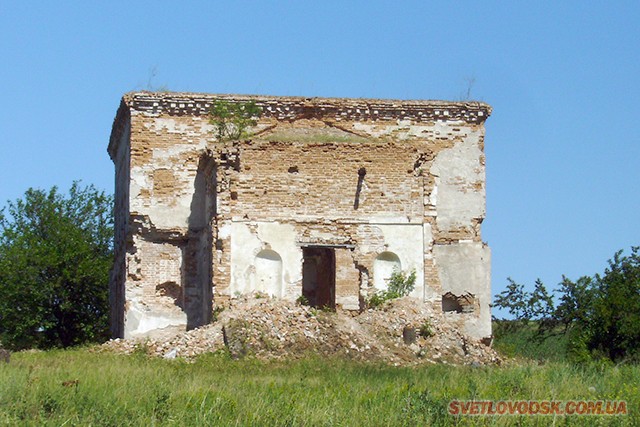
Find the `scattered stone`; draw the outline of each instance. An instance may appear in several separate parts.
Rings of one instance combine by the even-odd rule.
[[[177,350],[178,349],[174,348],[168,352],[165,354],[164,354],[163,358],[168,359],[175,359],[177,356]]]
[[[422,302],[408,297],[394,300],[386,304],[383,309],[367,310],[356,315],[341,311],[334,313],[317,312],[309,307],[283,300],[272,298],[242,296],[231,301],[228,308],[220,313],[216,322],[200,328],[172,335],[134,340],[116,339],[103,344],[100,348],[128,354],[143,348],[150,354],[166,358],[170,355],[191,359],[200,354],[227,349],[234,359],[250,355],[260,359],[295,359],[311,354],[327,356],[340,354],[355,360],[381,362],[401,366],[430,363],[443,363],[478,366],[489,364],[501,364],[502,360],[492,348],[461,333],[459,324],[439,313],[434,312]],[[427,338],[420,336],[412,325],[421,325],[428,321],[432,327],[433,335]]]

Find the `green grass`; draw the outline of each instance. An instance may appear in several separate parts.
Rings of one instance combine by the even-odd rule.
[[[573,366],[563,362],[530,363],[501,367],[458,367],[436,365],[414,368],[368,365],[342,359],[311,358],[288,362],[263,362],[252,359],[232,360],[223,353],[202,356],[193,363],[147,357],[141,354],[130,356],[90,352],[85,349],[14,353],[10,364],[0,364],[0,425],[118,425],[316,426],[518,425],[638,425],[640,368],[633,366]],[[453,399],[511,400],[522,399],[593,400],[597,399],[626,400],[630,411],[629,416],[573,417],[530,416],[474,417],[454,417],[447,414],[447,405]],[[78,384],[65,387],[62,383],[78,380]]]
[[[507,357],[520,357],[542,361],[553,361],[560,362],[568,360],[568,352],[569,340],[567,336],[558,332],[558,334],[541,336],[537,331],[538,325],[534,322],[514,328],[513,321],[493,321],[494,348]]]

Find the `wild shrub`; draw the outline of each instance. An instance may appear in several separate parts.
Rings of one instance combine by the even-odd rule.
[[[420,336],[424,338],[428,338],[434,336],[435,334],[432,327],[431,323],[428,319],[423,322],[418,331]]]
[[[509,323],[509,327],[526,328],[528,322],[534,321],[538,328],[538,338],[543,339],[551,335],[562,334],[568,338],[568,354],[576,361],[608,359],[617,362],[623,361],[640,362],[640,271],[640,247],[632,247],[631,255],[625,256],[622,251],[616,252],[602,275],[584,276],[574,282],[563,276],[559,289],[555,291],[559,295],[557,307],[542,283],[538,280],[532,293],[526,292],[523,287],[510,279],[507,289],[496,296],[494,306],[507,310],[514,320]]]
[[[214,307],[212,311],[211,322],[214,323],[218,321],[219,317],[220,314],[224,311],[225,307],[221,305]]]
[[[257,124],[257,119],[262,115],[262,110],[254,101],[242,102],[231,102],[224,100],[217,100],[214,104],[209,113],[210,119],[210,123],[216,127],[219,140],[235,140],[247,137],[247,128]]]
[[[371,307],[377,307],[381,305],[386,301],[406,296],[412,292],[415,286],[416,276],[415,270],[408,274],[396,269],[388,280],[388,286],[386,290],[379,291],[372,295],[368,301],[368,305]]]

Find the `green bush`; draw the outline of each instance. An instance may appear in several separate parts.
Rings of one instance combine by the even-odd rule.
[[[424,338],[428,338],[434,336],[435,334],[432,327],[431,323],[428,319],[423,322],[419,329],[419,335]]]
[[[262,109],[253,101],[245,102],[231,102],[224,100],[217,100],[214,104],[210,111],[210,123],[216,127],[219,140],[236,140],[248,136],[246,129],[257,124],[256,118],[260,117],[262,113]]]
[[[377,307],[389,300],[407,296],[412,292],[415,286],[416,274],[415,270],[408,274],[404,272],[396,270],[392,274],[388,281],[388,288],[385,290],[377,292],[373,295],[372,295],[368,301],[368,305],[371,307]]]
[[[213,307],[211,319],[211,323],[214,323],[218,321],[219,317],[219,316],[225,309],[225,307],[221,305],[220,305]]]

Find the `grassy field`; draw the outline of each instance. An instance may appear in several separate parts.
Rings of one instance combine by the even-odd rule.
[[[508,321],[494,321],[492,326],[494,337],[494,342],[493,347],[506,357],[519,357],[544,362],[563,362],[569,360],[569,341],[567,336],[562,334],[559,329],[557,334],[541,336],[538,333],[538,328],[534,321],[525,326],[520,327],[515,330],[511,327],[512,324]]]
[[[524,362],[500,367],[455,367],[443,365],[409,368],[362,364],[342,359],[311,359],[289,362],[263,362],[250,359],[232,360],[224,353],[206,355],[191,363],[153,358],[140,354],[129,356],[90,352],[86,348],[61,351],[15,353],[10,364],[0,364],[0,422],[9,425],[182,425],[317,426],[512,425],[640,425],[639,407],[640,403],[640,368],[635,366],[573,366],[565,362]],[[446,413],[449,402],[454,399],[501,400],[537,399],[544,400],[626,400],[630,414],[625,416],[543,416],[455,417]]]

